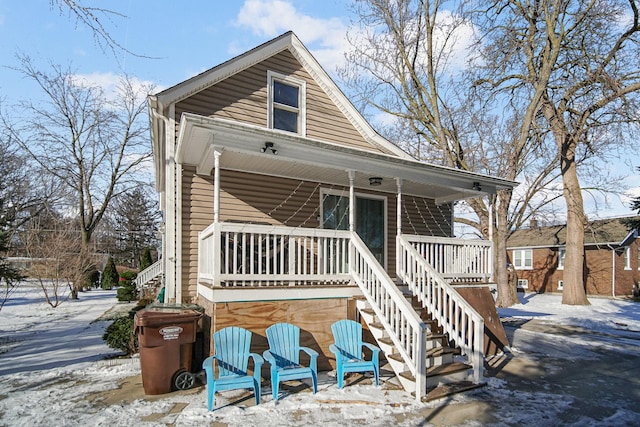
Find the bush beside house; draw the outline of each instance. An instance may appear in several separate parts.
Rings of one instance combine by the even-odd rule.
[[[137,292],[136,287],[134,279],[138,276],[135,272],[129,270],[124,272],[120,275],[119,286],[117,293],[117,297],[118,301],[125,302],[131,302],[137,300]]]

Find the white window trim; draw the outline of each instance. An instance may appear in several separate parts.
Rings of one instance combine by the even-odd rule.
[[[558,253],[558,263],[557,270],[563,270],[564,268],[564,261],[566,254],[566,248],[562,247],[564,248],[559,248]]]
[[[267,98],[268,102],[267,119],[267,127],[275,131],[284,132],[291,134],[291,132],[273,128],[273,110],[274,106],[273,95],[273,80],[282,82],[292,86],[297,86],[299,90],[298,125],[298,130],[297,135],[306,136],[306,82],[283,74],[268,70],[267,73]]]
[[[512,263],[515,269],[518,270],[532,270],[533,268],[533,250],[531,249],[513,249],[512,252]],[[516,264],[516,258],[515,253],[520,251],[522,256],[527,251],[531,252],[531,261],[532,265],[530,266],[521,266]],[[524,262],[525,257],[521,256],[521,258]]]
[[[388,260],[389,241],[388,230],[389,226],[388,219],[388,198],[387,196],[368,193],[354,192],[354,196],[357,197],[383,201],[384,217],[384,241],[385,239],[384,251],[385,269],[387,268]],[[320,188],[320,214],[319,218],[320,228],[323,228],[324,208],[324,199],[326,195],[331,195],[349,198],[349,190],[347,189],[341,190],[325,188]]]
[[[563,280],[558,280],[557,290],[563,290]]]
[[[528,279],[518,279],[517,282],[517,288],[520,289],[528,289]]]
[[[624,270],[631,270],[631,249],[630,247],[626,247],[624,251]]]

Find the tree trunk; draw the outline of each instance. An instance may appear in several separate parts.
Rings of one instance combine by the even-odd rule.
[[[497,194],[496,221],[497,225],[496,230],[496,235],[494,239],[495,261],[494,265],[495,279],[498,286],[498,297],[496,303],[497,307],[509,307],[519,302],[517,295],[517,280],[511,281],[507,267],[507,240],[509,235],[508,224],[508,210],[511,198],[512,192],[510,191],[501,191]]]
[[[575,143],[569,142],[568,147],[561,159],[561,164],[564,196],[567,204],[566,253],[564,263],[562,304],[573,305],[590,305],[586,296],[584,278],[584,233],[586,220],[580,186],[573,154],[575,147]]]

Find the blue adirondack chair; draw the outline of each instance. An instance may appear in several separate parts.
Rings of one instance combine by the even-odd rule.
[[[261,382],[261,368],[264,362],[263,358],[258,354],[250,352],[250,346],[252,333],[244,328],[236,327],[226,327],[214,333],[213,337],[215,349],[215,354],[205,359],[203,363],[203,368],[206,372],[207,384],[208,410],[212,411],[214,407],[214,396],[217,391],[253,388],[255,396],[256,404],[260,404]],[[254,368],[253,376],[247,373],[249,357],[253,358]],[[218,373],[217,379],[214,370],[214,360],[217,361]]]
[[[311,378],[313,387],[313,393],[317,393],[317,352],[307,347],[301,347],[299,342],[300,330],[297,326],[285,323],[279,323],[273,325],[266,329],[266,333],[270,349],[263,352],[263,356],[270,365],[272,391],[274,400],[278,399],[279,382],[283,381],[306,378]],[[304,366],[300,365],[300,352],[303,351],[309,355],[310,359],[309,366]]]
[[[328,347],[336,356],[338,387],[342,389],[344,374],[350,372],[364,372],[373,371],[375,380],[376,387],[379,383],[379,363],[378,356],[380,349],[376,346],[362,341],[362,324],[351,320],[341,320],[334,323],[331,327],[335,342]],[[370,360],[366,360],[363,354],[363,350],[366,346],[372,353]]]

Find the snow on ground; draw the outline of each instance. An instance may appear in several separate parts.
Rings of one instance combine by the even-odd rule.
[[[262,405],[255,406],[252,394],[241,391],[229,391],[216,395],[216,411],[208,412],[206,406],[206,391],[202,388],[146,398],[138,389],[133,398],[112,402],[105,400],[105,392],[125,387],[125,383],[140,374],[139,359],[106,359],[116,353],[102,342],[101,336],[109,321],[94,321],[117,304],[114,291],[95,290],[81,293],[78,301],[67,301],[54,310],[45,303],[35,287],[22,283],[0,313],[0,426],[105,426],[120,425],[162,426],[229,425],[259,426],[348,425],[397,426],[456,425],[473,426],[492,425],[505,426],[536,425],[613,426],[636,425],[639,415],[623,395],[605,403],[604,412],[575,409],[580,400],[580,382],[573,396],[561,391],[552,383],[530,381],[524,377],[496,375],[486,378],[488,385],[476,392],[429,403],[418,403],[408,394],[387,385],[376,387],[367,379],[339,390],[333,377],[324,372],[320,376],[318,393],[313,396],[308,387],[286,393],[277,401],[272,400],[268,382],[263,382]],[[608,351],[621,351],[622,358],[637,357],[640,346],[640,304],[625,301],[592,298],[590,307],[570,307],[561,305],[559,295],[531,295],[523,296],[522,304],[500,311],[510,336],[517,369],[523,371],[540,369],[539,360],[571,355],[583,363],[596,362]],[[540,378],[551,377],[563,369],[559,365],[548,369]],[[637,406],[640,390],[627,390]],[[537,328],[516,327],[532,320]],[[572,390],[574,378],[568,378],[566,390]],[[554,335],[540,332],[539,328],[549,328]],[[624,381],[624,374],[610,380]]]

